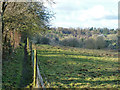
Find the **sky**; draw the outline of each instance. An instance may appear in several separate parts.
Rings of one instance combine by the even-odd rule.
[[[51,21],[52,27],[67,27],[67,28],[71,27],[78,28],[76,27],[85,28],[93,27],[100,28],[98,27],[102,28],[106,28],[105,27],[113,29],[114,27],[114,29],[118,28],[118,1],[120,0],[55,0],[53,1],[57,3],[53,5],[49,9],[55,13],[55,18]],[[47,7],[47,4],[46,5]]]

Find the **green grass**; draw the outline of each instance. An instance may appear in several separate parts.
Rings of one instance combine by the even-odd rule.
[[[120,80],[119,82],[120,77],[118,68],[119,66],[118,61],[117,52],[108,51],[100,50],[83,49],[66,47],[53,46],[45,45],[38,45],[37,48],[38,60],[40,63],[41,74],[42,74],[44,81],[46,87],[49,88],[49,87],[54,88],[119,88],[120,86]],[[45,76],[46,77],[49,83],[49,86],[46,82]]]
[[[14,52],[10,55],[5,57],[7,58],[4,60],[3,59],[2,68],[2,88],[6,90],[10,88],[24,88],[31,83],[32,83],[33,79],[33,75],[32,60],[30,58],[32,57],[28,56],[27,59],[25,59],[24,52],[24,43],[23,46],[19,47],[16,49],[15,48],[15,52]]]
[[[7,57],[6,60],[3,61],[2,70],[2,80],[3,84],[2,85],[4,90],[4,88],[15,87],[19,87],[20,81],[22,74],[22,64],[24,56],[24,50],[19,48],[17,49],[16,49],[14,53],[13,53],[9,56],[5,56]]]

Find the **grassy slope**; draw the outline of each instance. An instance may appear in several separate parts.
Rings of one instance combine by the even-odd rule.
[[[2,70],[3,69],[2,71],[3,75],[2,79],[3,78],[2,82],[3,80],[3,88],[14,87],[19,87],[20,81],[22,74],[22,63],[24,56],[24,50],[19,48],[20,49],[16,49],[15,53],[11,54],[13,55],[7,56],[8,59],[4,61],[3,62]]]
[[[41,46],[37,46],[38,52],[38,61],[39,59],[41,66],[40,64],[41,72],[42,76],[44,76],[44,72],[46,76],[51,87],[54,88],[54,87],[58,88],[62,87],[69,88],[74,88],[72,87],[81,88],[102,88],[104,87],[109,88],[113,88],[120,87],[119,85],[120,83],[118,80],[120,75],[119,74],[118,67],[119,67],[118,63],[117,52],[111,52],[99,50],[93,50],[83,49],[73,48],[57,47],[46,45],[39,45]],[[46,87],[49,87],[47,84],[46,83]],[[45,78],[44,81],[45,83]]]
[[[2,83],[3,89],[6,89],[12,87],[12,88],[15,87],[13,88],[25,87],[31,83],[33,79],[33,70],[31,66],[32,66],[31,63],[31,61],[29,61],[30,59],[25,62],[24,53],[24,46],[23,48],[24,44],[22,47],[16,49],[14,53],[13,53],[9,56],[7,56],[7,59],[3,61],[2,68],[2,79],[3,85]]]

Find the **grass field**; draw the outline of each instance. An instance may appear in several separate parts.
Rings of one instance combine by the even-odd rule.
[[[37,48],[38,60],[40,63],[41,74],[42,74],[44,81],[46,87],[49,88],[49,87],[52,88],[120,88],[120,76],[118,68],[119,67],[118,58],[117,52],[108,51],[102,50],[96,50],[84,49],[65,47],[56,46],[42,45],[37,45],[36,48]],[[48,83],[45,82],[49,81],[48,82]],[[47,79],[44,78],[46,77]]]

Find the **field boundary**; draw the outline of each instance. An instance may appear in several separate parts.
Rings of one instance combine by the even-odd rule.
[[[44,88],[45,88],[43,81],[43,79],[40,73],[39,64],[38,66],[37,59],[37,50],[35,48],[33,51],[33,57],[32,55],[33,59],[32,61],[35,63],[33,63],[34,69],[34,74],[33,87],[41,88],[39,87]]]
[[[43,81],[43,79],[41,75],[38,62],[37,57],[37,50],[35,49],[33,49],[32,45],[33,47],[32,42],[29,41],[29,38],[27,38],[27,50],[29,55],[30,53],[33,67],[33,83],[27,86],[27,87],[38,88],[45,88]]]

